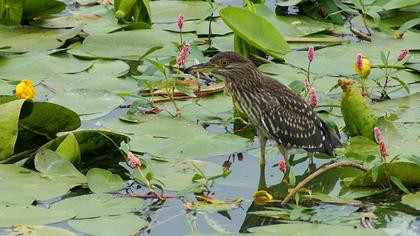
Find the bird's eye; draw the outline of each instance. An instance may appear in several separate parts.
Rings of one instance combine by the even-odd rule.
[[[224,67],[228,65],[229,64],[227,60],[220,60],[219,64]]]

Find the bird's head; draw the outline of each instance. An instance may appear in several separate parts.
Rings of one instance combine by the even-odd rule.
[[[222,76],[226,79],[231,80],[235,80],[243,78],[246,76],[248,77],[252,70],[256,71],[256,67],[254,63],[245,57],[235,52],[219,52],[211,58],[209,62],[195,65],[185,69],[185,73],[196,72],[201,72],[205,73],[208,72]]]

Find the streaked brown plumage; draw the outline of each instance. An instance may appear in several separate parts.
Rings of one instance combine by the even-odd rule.
[[[306,102],[287,87],[278,81],[259,72],[256,66],[250,60],[235,52],[221,52],[212,57],[209,63],[201,64],[192,67],[186,70],[201,71],[208,70],[225,78],[227,89],[238,103],[239,107],[256,129],[260,138],[262,163],[264,161],[265,145],[267,138],[276,141],[282,154],[287,162],[287,147],[299,147],[311,152],[317,151],[325,153],[329,155],[334,155],[333,148],[341,145],[337,136],[328,129],[324,122],[320,119]]]

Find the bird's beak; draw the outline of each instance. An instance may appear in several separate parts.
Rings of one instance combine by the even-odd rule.
[[[215,67],[215,65],[214,65],[209,62],[205,63],[203,63],[195,65],[192,66],[185,69],[184,68],[184,73],[198,72],[205,73],[211,72]]]

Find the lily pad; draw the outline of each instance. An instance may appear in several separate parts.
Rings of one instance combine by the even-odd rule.
[[[418,174],[420,171],[420,167],[413,163],[404,161],[399,161],[395,162],[383,164],[376,168],[372,169],[366,174],[362,174],[356,175],[356,177],[351,181],[350,186],[375,187],[386,186],[387,182],[386,178],[387,178],[389,172],[389,176],[394,176],[400,179],[403,185],[408,187],[411,186],[420,186],[420,177]],[[373,170],[377,172],[377,178],[375,181],[372,177],[373,173],[372,175]]]
[[[94,9],[89,11],[83,10],[84,8],[77,8],[71,11],[70,10],[71,15],[60,16],[44,20],[40,24],[41,27],[46,28],[67,28],[76,27],[80,25],[83,25],[82,31],[90,34],[109,33],[125,27],[127,26],[123,24],[118,24],[118,21],[115,16],[113,9],[102,6],[95,6],[98,8],[92,7],[87,8],[90,9]]]
[[[60,201],[51,205],[50,209],[57,210],[66,211],[74,213],[77,219],[97,217],[102,216],[119,215],[134,211],[138,211],[143,205],[143,200],[136,198],[119,197],[108,194],[89,194],[75,197],[68,198]]]
[[[0,150],[0,160],[6,158],[10,156],[14,153],[14,149],[18,134],[18,123],[21,109],[25,101],[26,100],[17,100],[6,103],[0,105],[0,110],[1,114],[3,114],[0,118],[0,128],[2,131],[0,135],[0,144],[2,148]]]
[[[82,161],[83,162],[87,161],[94,162],[90,165],[102,164],[106,161],[116,164],[121,160],[122,156],[118,149],[121,142],[128,142],[128,137],[124,135],[104,130],[79,130],[71,133],[75,136],[79,144]],[[61,136],[49,142],[40,148],[44,149],[56,150],[67,136]],[[95,158],[102,156],[108,156],[106,160],[102,159],[100,163],[94,163]]]
[[[415,194],[407,194],[402,197],[401,201],[402,203],[407,205],[417,210],[420,210],[420,192],[416,192]]]
[[[76,234],[67,230],[60,228],[42,225],[14,225],[11,232],[6,235],[11,236],[24,236],[31,235],[54,236],[58,235],[63,236],[76,236]]]
[[[207,2],[195,1],[191,1],[187,2],[183,1],[151,1],[150,6],[152,13],[152,23],[161,23],[176,22],[179,14],[183,14],[185,20],[200,19],[205,15],[210,8],[209,4]]]
[[[80,185],[80,178],[73,178],[73,175],[66,176],[66,172],[57,174],[63,176],[51,176],[47,177],[37,172],[11,164],[9,165],[0,165],[0,190],[2,193],[0,196],[0,205],[29,205],[35,200],[48,200],[55,197],[61,196],[68,192],[68,190],[76,186]]]
[[[171,138],[165,139],[159,138],[155,138],[148,136],[141,136],[137,135],[132,138],[130,144],[133,151],[140,152],[146,152],[155,156],[171,159],[183,159],[200,158],[214,156],[231,154],[237,152],[241,152],[249,149],[250,141],[247,139],[231,134],[218,134],[214,135],[200,135],[182,139],[176,138]]]
[[[220,14],[225,23],[236,33],[243,39],[250,44],[255,47],[263,51],[272,56],[277,58],[282,59],[284,55],[290,52],[290,48],[280,32],[276,30],[274,26],[270,22],[266,20],[261,16],[248,10],[240,8],[232,7],[226,7],[221,10]],[[243,19],[254,19],[251,21],[243,21]]]
[[[163,183],[163,189],[171,191],[179,191],[183,190],[193,184],[193,175],[200,174],[198,169],[196,167],[200,169],[208,177],[209,177],[221,174],[223,170],[222,166],[214,163],[196,160],[178,160],[164,161],[150,160],[150,167],[154,174],[155,174],[154,179],[155,178]]]
[[[10,46],[10,48],[0,49],[0,51],[13,53],[36,52],[45,51],[58,48],[64,44],[66,40],[74,37],[80,33],[81,28],[79,27],[69,29],[49,30],[40,28],[33,26],[21,26],[21,27],[9,29],[7,28],[0,28],[0,41],[4,44]]]
[[[392,99],[372,105],[373,111],[378,115],[384,115],[385,112],[390,113],[395,113],[398,117],[397,122],[407,123],[414,122],[419,122],[418,118],[420,115],[420,92],[416,92],[409,96],[402,97],[397,99]]]
[[[116,108],[124,102],[122,98],[105,91],[101,91],[97,90],[95,91],[83,89],[78,89],[76,90],[68,91],[51,98],[49,101],[69,108],[79,114],[82,120],[87,119],[91,119],[103,116]]]
[[[87,176],[88,186],[91,191],[95,193],[101,193],[112,192],[117,191],[123,188],[127,187],[127,183],[118,175],[111,172],[107,170],[98,168],[93,168],[88,171]]]
[[[0,80],[0,94],[6,95],[10,95],[12,94],[14,89],[15,89],[15,85],[10,84],[3,80]]]
[[[56,151],[57,154],[66,160],[71,161],[69,162],[77,164],[79,163],[81,159],[80,148],[77,140],[74,135],[75,134],[69,133],[66,137],[57,148]]]
[[[37,54],[32,54],[28,55],[20,55],[10,56],[6,58],[0,58],[0,78],[7,80],[18,81],[25,79],[31,79],[35,84],[41,81],[41,80],[53,77],[58,74],[75,73],[83,71],[92,66],[93,61],[80,60],[68,54],[57,54],[53,55]]]
[[[49,15],[58,13],[65,9],[66,5],[66,4],[60,1],[56,0],[25,0],[24,3],[23,12],[22,16],[24,20],[31,20],[36,17],[45,16],[49,16]]]
[[[232,118],[233,114],[232,110],[233,106],[231,97],[220,94],[206,97],[205,99],[201,99],[197,101],[177,101],[177,103],[181,108],[182,118],[194,122],[198,121],[202,123],[211,124],[215,123],[218,124],[222,123]],[[175,110],[171,103],[164,103],[157,106],[162,109],[174,114]],[[161,113],[162,115],[166,115],[165,113]]]
[[[42,148],[37,153],[35,157],[34,163],[35,167],[43,176],[51,178],[65,178],[70,180],[76,184],[80,185],[87,182],[86,177],[81,173],[67,160],[60,156],[56,153],[48,149]]]
[[[166,45],[179,41],[179,36],[176,34],[161,30],[155,29],[146,30],[138,30],[124,31],[107,34],[98,34],[90,35],[84,40],[81,48],[79,49],[90,55],[98,58],[111,59],[134,60],[138,60],[144,57],[148,54],[154,51],[162,48]],[[186,40],[190,41],[196,37],[187,34],[183,34],[183,36]],[[155,56],[162,55],[154,53]],[[72,49],[68,52],[72,53]]]
[[[104,236],[125,235],[135,235],[143,228],[148,224],[146,221],[134,215],[123,214],[125,215],[113,216],[107,216],[90,219],[76,220],[70,220],[69,225],[75,229],[90,235]]]
[[[27,206],[14,206],[8,207],[0,206],[0,227],[10,227],[14,225],[19,225],[23,224],[26,225],[30,225],[49,224],[58,222],[73,218],[75,214],[67,211],[53,210],[39,207]]]
[[[58,132],[70,131],[76,129],[80,126],[80,119],[76,113],[62,106],[56,104],[45,102],[34,102],[31,113],[26,117],[19,121],[19,131],[17,145],[15,152],[19,152],[28,149],[38,147],[55,138]]]
[[[137,124],[130,123],[117,120],[106,120],[101,123],[104,127],[111,130],[129,135],[145,135],[150,137],[154,137],[163,139],[170,138],[186,138],[206,134],[206,131],[201,127],[191,122],[160,116],[162,115],[148,115],[142,117],[141,123]]]

